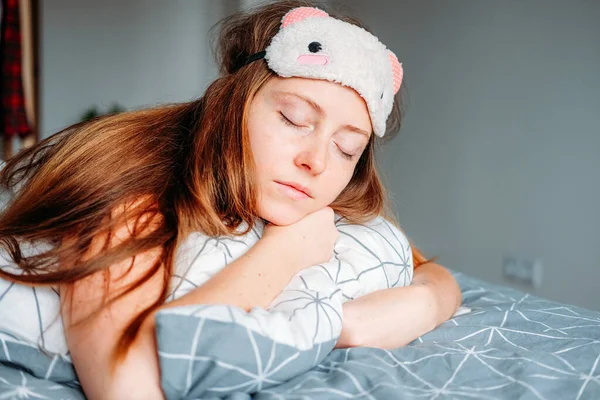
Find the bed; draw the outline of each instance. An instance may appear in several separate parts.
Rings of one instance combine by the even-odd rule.
[[[600,313],[543,299],[506,287],[489,284],[461,273],[454,272],[463,292],[464,305],[470,308],[471,312],[454,318],[405,347],[392,350],[357,348],[332,351],[312,368],[288,380],[279,380],[278,375],[292,364],[288,362],[291,357],[304,357],[281,347],[277,347],[249,331],[240,333],[236,338],[239,351],[246,352],[252,361],[243,367],[225,362],[211,363],[211,371],[231,379],[230,386],[212,383],[204,365],[211,362],[202,354],[209,348],[218,351],[219,335],[207,339],[215,342],[204,347],[193,329],[179,329],[189,333],[174,340],[165,338],[160,345],[163,386],[172,385],[167,391],[169,398],[236,399],[445,399],[600,399]],[[68,356],[47,354],[4,332],[0,332],[0,399],[84,399]],[[178,315],[165,315],[166,321]]]

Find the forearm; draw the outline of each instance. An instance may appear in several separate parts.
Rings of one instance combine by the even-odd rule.
[[[288,284],[295,272],[300,270],[301,266],[289,266],[294,260],[284,259],[276,247],[262,239],[245,254],[221,270],[205,283],[179,299],[164,304],[161,309],[198,304],[225,304],[239,307],[247,311],[255,307],[266,308],[272,301],[284,288]],[[282,263],[289,263],[283,267]]]
[[[351,347],[363,347],[394,348],[405,345],[421,335],[436,327],[434,315],[436,306],[426,288],[418,286],[410,286],[377,291],[346,303],[343,307],[343,314],[344,318],[342,332],[336,346],[340,348]],[[399,304],[405,305],[399,308]]]
[[[255,307],[266,308],[288,283],[292,277],[295,270],[299,271],[300,267],[281,266],[282,261],[280,254],[273,252],[277,249],[263,240],[259,242],[244,255],[221,270],[205,283],[180,298],[164,304],[147,317],[141,328],[139,346],[153,347],[154,352],[156,352],[154,340],[155,330],[155,315],[161,310],[181,306],[205,304],[225,304],[238,307],[248,311]]]
[[[147,317],[142,324],[135,340],[131,343],[125,356],[110,370],[111,351],[122,331],[129,323],[135,308],[139,309],[150,304],[160,292],[162,278],[157,274],[155,279],[113,303],[85,323],[69,329],[69,345],[73,359],[87,396],[93,399],[102,398],[161,399],[162,395],[160,383],[160,367],[155,334],[155,315],[160,309],[197,304],[229,304],[248,310],[254,307],[266,307],[285,286],[293,275],[295,267],[288,265],[283,269],[281,265],[282,257],[273,251],[278,247],[270,245],[264,247],[259,243],[253,247],[243,256],[228,265],[215,275],[206,283],[184,296],[161,306]],[[139,262],[145,261],[145,265],[135,265],[142,271],[146,264],[150,265],[155,259],[146,260],[142,257],[138,257]],[[82,288],[82,293],[90,289]],[[79,310],[83,307],[78,303]]]
[[[411,286],[423,286],[429,288],[429,292],[433,297],[436,311],[435,316],[435,326],[439,325],[451,318],[460,306],[462,302],[462,296],[460,287],[450,272],[442,266],[434,263],[428,263],[422,265],[416,269]]]
[[[387,348],[394,348],[408,344],[420,336],[430,331],[451,317],[461,303],[461,296],[460,289],[453,277],[445,268],[432,263],[422,265],[416,270],[412,284],[407,287],[400,287],[378,291],[345,303],[343,308],[344,316],[344,325],[337,347],[352,347],[361,346]]]

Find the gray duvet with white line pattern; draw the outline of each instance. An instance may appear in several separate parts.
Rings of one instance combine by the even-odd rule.
[[[334,350],[323,358],[313,349],[310,355],[272,341],[246,329],[225,324],[221,327],[205,325],[198,331],[200,318],[166,312],[158,333],[161,356],[162,381],[169,398],[238,399],[485,399],[600,399],[600,313],[524,294],[509,288],[485,283],[460,273],[455,273],[463,291],[464,304],[472,309],[471,313],[456,317],[407,346],[390,351],[371,348]],[[0,399],[84,399],[68,357],[48,356],[31,346],[5,334],[0,334]],[[322,359],[315,366],[285,382],[278,377],[287,368],[313,363],[315,359]],[[218,353],[221,366],[211,362],[211,352]],[[209,380],[218,377],[220,387],[212,387]],[[220,340],[225,336],[237,339],[229,344]],[[230,387],[225,386],[223,377],[230,377]],[[320,347],[325,354],[332,343]],[[231,358],[230,366],[223,360]],[[285,361],[294,356],[294,362]]]

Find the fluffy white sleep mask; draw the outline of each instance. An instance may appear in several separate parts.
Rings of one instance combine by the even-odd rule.
[[[258,59],[265,58],[270,69],[282,77],[299,77],[329,80],[352,88],[361,95],[367,104],[374,133],[381,138],[385,133],[387,119],[392,109],[395,94],[400,88],[403,75],[403,69],[396,56],[372,34],[357,26],[331,17],[325,12],[319,9],[310,7],[299,7],[290,11],[283,17],[281,27],[265,51],[251,55],[240,67]]]

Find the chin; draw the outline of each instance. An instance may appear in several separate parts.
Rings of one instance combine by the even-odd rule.
[[[274,225],[283,226],[290,225],[297,222],[306,216],[308,213],[300,210],[292,205],[278,202],[266,202],[259,205],[259,210],[260,217]]]

